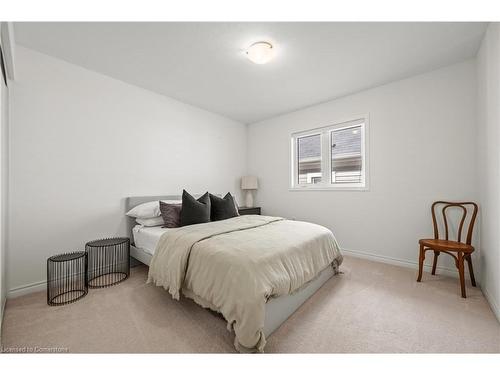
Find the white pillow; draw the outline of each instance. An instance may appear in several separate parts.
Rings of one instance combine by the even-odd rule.
[[[133,208],[125,214],[128,216],[142,219],[153,218],[161,216],[159,205],[159,201],[157,200],[155,201],[147,202],[139,205]],[[173,204],[182,204],[182,200],[162,200],[163,202]]]
[[[237,203],[235,195],[234,196],[231,192],[231,196],[232,196],[236,211],[238,217],[239,216],[240,216],[238,208],[238,203]]]
[[[144,219],[138,218],[137,217],[136,222],[139,224],[146,227],[150,227],[159,226],[164,224],[164,221],[162,217],[160,216],[161,217],[148,218]]]

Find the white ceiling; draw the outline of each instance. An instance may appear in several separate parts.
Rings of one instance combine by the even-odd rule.
[[[250,123],[382,84],[452,64],[475,56],[486,27],[485,23],[15,23],[16,43],[127,82],[180,100],[245,123]],[[256,65],[246,59],[243,51],[249,44],[262,40],[271,41],[276,47],[277,57],[266,65]]]

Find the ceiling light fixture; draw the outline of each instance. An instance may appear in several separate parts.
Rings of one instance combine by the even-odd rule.
[[[272,44],[264,41],[260,41],[253,44],[246,50],[246,54],[249,60],[257,64],[264,64],[270,61],[274,56],[274,48]]]

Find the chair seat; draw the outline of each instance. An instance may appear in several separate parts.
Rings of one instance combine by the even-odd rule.
[[[474,251],[474,247],[460,242],[444,240],[436,239],[420,239],[419,244],[430,248],[436,250],[448,251],[459,252],[469,252],[469,253]]]

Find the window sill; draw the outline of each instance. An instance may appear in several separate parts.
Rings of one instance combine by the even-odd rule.
[[[289,191],[293,192],[294,191],[344,191],[363,192],[367,192],[369,191],[369,187],[364,186],[366,187],[291,187],[290,186]]]

